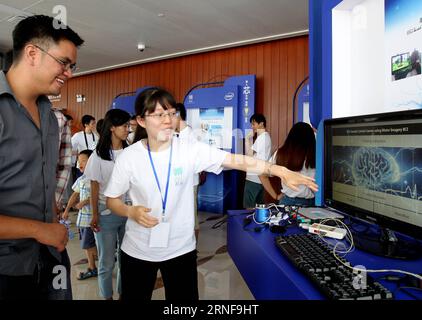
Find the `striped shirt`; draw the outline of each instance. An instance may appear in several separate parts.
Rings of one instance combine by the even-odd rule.
[[[72,155],[71,132],[70,127],[68,126],[66,117],[64,115],[60,110],[53,109],[55,115],[58,121],[59,131],[59,158],[57,166],[56,175],[57,183],[55,193],[55,198],[58,208],[62,208],[62,198],[70,177],[72,164]]]
[[[89,199],[90,195],[90,180],[84,175],[83,175],[77,179],[72,187],[75,192],[79,193],[80,202]],[[91,208],[89,204],[87,204],[80,209],[78,215],[76,223],[76,227],[89,227],[92,219],[92,213]]]

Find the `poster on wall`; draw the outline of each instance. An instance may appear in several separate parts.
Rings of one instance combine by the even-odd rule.
[[[422,0],[385,0],[385,9],[386,55],[386,67],[387,71],[386,88],[386,100],[388,104],[387,109],[394,110],[402,110],[422,108],[422,86],[421,63],[422,41]]]
[[[212,108],[208,109],[200,109],[200,127],[203,134],[203,142],[216,146],[218,148],[223,148],[223,139],[224,117],[224,108]]]

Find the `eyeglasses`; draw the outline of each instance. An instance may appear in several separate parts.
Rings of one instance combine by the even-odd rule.
[[[64,61],[60,59],[55,57],[42,48],[37,45],[33,45],[43,52],[48,55],[61,65],[64,71],[68,71],[69,70],[73,73],[77,71],[78,69],[75,62],[73,64],[67,61]]]
[[[162,121],[164,121],[166,116],[168,116],[171,118],[169,119],[174,119],[174,118],[179,116],[181,114],[178,112],[162,112],[164,113],[159,113],[155,114],[145,115],[145,117],[152,117],[158,119]]]

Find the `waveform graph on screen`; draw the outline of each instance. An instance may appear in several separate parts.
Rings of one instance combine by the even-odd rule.
[[[382,147],[364,147],[336,146],[333,151],[333,182],[356,187],[360,189],[364,189],[421,201],[422,199],[422,148],[404,148]]]

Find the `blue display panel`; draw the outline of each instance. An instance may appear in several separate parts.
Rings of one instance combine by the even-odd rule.
[[[195,90],[189,93],[184,102],[187,112],[187,121],[200,141],[217,147],[233,153],[243,154],[243,139],[246,135],[246,131],[251,129],[249,119],[255,111],[255,75],[248,75],[228,78],[222,87],[203,88]],[[198,210],[217,213],[224,213],[229,209],[238,208],[238,197],[241,192],[239,188],[239,174],[234,171],[224,171],[220,175],[208,174],[206,183],[199,188],[198,197]]]
[[[152,87],[150,86],[146,86],[138,89],[137,90],[137,91],[133,93],[123,94],[118,96],[113,100],[111,108],[114,109],[121,109],[126,111],[132,115],[135,115],[135,103],[136,99],[140,93],[146,89]]]

